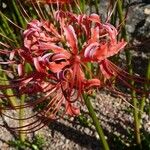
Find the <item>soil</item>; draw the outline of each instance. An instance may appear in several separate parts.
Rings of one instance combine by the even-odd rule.
[[[88,114],[87,110],[85,106],[81,107],[82,117],[87,120],[85,123],[76,118],[71,118],[61,119],[57,121],[51,122],[50,121],[49,125],[34,133],[28,135],[31,140],[34,136],[38,134],[44,137],[45,141],[43,148],[45,150],[63,150],[61,149],[70,150],[99,150],[101,146],[97,134],[90,118]],[[131,108],[130,104],[120,98],[111,95],[105,91],[99,91],[95,99],[91,99],[93,105],[97,114],[100,119],[102,125],[107,139],[110,144],[112,149],[116,149],[116,145],[114,145],[115,140],[120,139],[125,142],[127,148],[133,138],[129,138],[129,132],[133,133],[133,118],[131,114]],[[4,128],[0,128],[0,144],[1,150],[8,150],[13,149],[8,146],[7,142],[10,140],[15,139],[16,135],[15,133],[9,131]],[[150,117],[144,113],[143,118],[144,130],[150,133]],[[5,117],[4,118],[5,121],[12,126],[16,126],[16,122],[9,120]]]

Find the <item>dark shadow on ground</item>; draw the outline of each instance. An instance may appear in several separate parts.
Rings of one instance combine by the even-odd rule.
[[[101,145],[99,140],[95,137],[82,132],[77,130],[72,127],[67,126],[64,124],[60,122],[54,121],[55,122],[51,122],[51,125],[50,123],[49,127],[52,131],[52,134],[55,134],[55,131],[60,132],[65,138],[75,142],[77,144],[78,144],[83,147],[88,148],[90,147],[91,150],[100,150],[101,147],[102,149],[102,145]],[[122,149],[126,148],[126,144],[125,146],[121,141],[119,137],[113,134],[113,131],[117,131],[119,134],[121,131],[121,135],[122,133],[126,136],[128,135],[127,130],[122,127],[120,123],[122,121],[118,119],[119,123],[112,123],[106,122],[113,127],[113,129],[111,133],[109,131],[105,130],[104,131],[105,134],[108,138],[108,142],[110,146],[111,150],[115,150],[116,146],[116,144],[120,144],[117,146],[120,150],[124,150]],[[74,124],[71,125],[74,126]],[[116,141],[117,143],[114,142]]]
[[[96,137],[88,135],[89,134],[83,133],[82,132],[70,127],[65,125],[62,123],[55,121],[56,122],[52,122],[49,126],[49,127],[54,133],[55,135],[55,131],[59,132],[66,137],[66,138],[71,140],[72,141],[73,141],[81,146],[85,147],[89,147],[89,145],[92,149],[93,150],[97,150],[101,148],[99,147],[103,147],[100,144],[100,142]]]

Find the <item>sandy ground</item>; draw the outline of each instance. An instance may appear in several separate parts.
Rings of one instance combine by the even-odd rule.
[[[43,148],[45,150],[63,150],[61,149],[68,150],[96,150],[100,149],[101,146],[98,137],[91,120],[88,114],[87,110],[85,106],[83,106],[82,105],[81,112],[85,112],[84,113],[83,117],[86,118],[87,122],[89,122],[87,127],[85,123],[80,121],[80,119],[75,118],[71,118],[61,119],[57,121],[53,122],[50,122],[49,125],[36,132],[33,134],[28,135],[30,140],[31,138],[32,140],[33,135],[39,134],[44,137],[45,141],[46,141]],[[133,127],[133,118],[131,114],[131,106],[126,102],[120,99],[110,95],[110,94],[103,91],[102,91],[97,94],[97,95],[95,99],[91,99],[92,102],[98,117],[99,117],[105,133],[109,143],[111,144],[111,146],[112,150],[115,146],[115,140],[118,137],[124,142],[126,143],[126,146],[130,145],[132,138],[129,138],[129,132],[134,132],[132,131]],[[13,148],[8,147],[7,142],[15,138],[15,134],[11,132],[10,132],[4,128],[0,128],[0,146],[2,150],[9,150]],[[148,132],[150,133],[150,117],[149,117],[145,114],[143,114],[143,119],[144,129]],[[4,119],[12,126],[16,126],[16,122],[9,120],[5,117]],[[4,121],[0,120],[0,124]]]

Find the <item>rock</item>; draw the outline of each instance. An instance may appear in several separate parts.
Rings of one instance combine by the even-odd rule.
[[[134,5],[129,8],[129,10],[127,18],[127,26],[126,24],[127,30],[128,32],[130,36],[128,37],[132,38],[130,37],[134,38],[133,37],[138,39],[141,40],[144,38],[149,38],[150,36],[150,15],[149,17],[150,11],[150,5],[146,5],[140,4],[138,5]]]
[[[146,8],[145,7],[144,12],[146,15],[150,15],[150,8]]]

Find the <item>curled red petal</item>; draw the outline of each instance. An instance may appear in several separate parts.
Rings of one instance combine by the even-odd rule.
[[[112,42],[115,44],[116,44],[117,40],[117,35],[118,33],[116,28],[112,25],[108,23],[102,25],[105,30],[106,28],[106,30],[108,33],[110,37]]]
[[[40,63],[40,57],[34,57],[33,59],[34,65],[37,70],[37,71],[41,72],[45,72],[44,68],[45,70],[45,68],[42,67]]]
[[[47,50],[51,50],[55,53],[62,53],[66,55],[66,57],[68,57],[69,59],[70,55],[64,48],[63,48],[54,44],[55,43],[49,43],[47,44],[40,44],[39,47],[41,49]]]
[[[87,89],[95,87],[100,87],[101,83],[102,82],[98,79],[88,79],[90,80],[86,80],[85,85],[86,90]]]
[[[84,55],[85,58],[93,58],[93,57],[95,53],[98,48],[99,44],[97,42],[93,42],[95,43],[92,43],[85,48]]]
[[[51,71],[55,73],[59,73],[58,72],[62,71],[62,70],[65,66],[69,65],[69,64],[68,60],[67,62],[62,62],[58,64],[54,62],[49,63],[47,67],[51,70],[49,71]]]
[[[74,28],[70,25],[65,27],[64,28],[64,33],[67,41],[69,45],[72,49],[73,54],[77,54],[78,52],[77,43],[77,39]]]
[[[21,76],[22,76],[24,72],[23,68],[23,64],[18,64],[17,68],[18,72],[18,75]]]
[[[71,102],[66,101],[66,114],[70,115],[71,116],[76,116],[80,114],[80,109],[74,106],[72,105],[74,104],[69,103]]]

